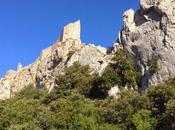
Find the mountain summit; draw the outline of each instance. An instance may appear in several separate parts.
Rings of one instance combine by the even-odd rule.
[[[78,62],[83,65],[89,65],[92,69],[98,73],[101,73],[106,66],[107,66],[109,61],[107,57],[106,49],[102,47],[93,45],[94,44],[86,45],[81,42],[80,35],[81,28],[80,21],[78,21],[69,24],[63,28],[62,33],[58,40],[51,46],[43,50],[40,55],[36,60],[35,62],[23,68],[21,64],[18,65],[17,71],[9,70],[6,74],[0,81],[0,99],[5,99],[9,98],[21,90],[26,86],[30,85],[31,84],[38,87],[39,88],[46,88],[50,91],[51,91],[55,84],[55,77],[59,74],[65,73],[64,72],[65,68],[71,66],[74,62]]]

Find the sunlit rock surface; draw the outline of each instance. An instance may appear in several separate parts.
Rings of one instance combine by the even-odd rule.
[[[61,35],[59,39],[51,46],[43,50],[40,55],[36,60],[35,62],[30,65],[26,67],[22,67],[21,63],[18,66],[17,71],[8,71],[6,75],[0,80],[0,99],[5,99],[9,98],[14,95],[26,86],[31,85],[35,86],[39,88],[43,88],[44,87],[48,89],[48,91],[51,91],[55,85],[55,77],[59,74],[65,73],[64,72],[65,68],[71,66],[74,62],[78,62],[83,65],[88,65],[97,73],[101,73],[108,64],[109,62],[106,52],[106,48],[101,47],[99,46],[82,44],[80,37],[80,33],[81,29],[80,21],[76,21],[78,22],[68,24],[68,25],[64,27]]]
[[[141,9],[135,12],[131,9],[124,13],[124,27],[120,34],[120,41],[124,48],[130,56],[134,59],[136,64],[137,64],[138,68],[142,73],[144,77],[142,81],[141,89],[143,90],[147,88],[148,85],[155,85],[162,82],[170,77],[175,76],[175,58],[174,60],[175,54],[175,0],[140,0]],[[158,58],[158,63],[159,69],[156,73],[152,74],[150,72],[150,65],[151,61],[156,55]]]

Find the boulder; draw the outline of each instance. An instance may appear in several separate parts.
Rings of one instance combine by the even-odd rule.
[[[119,89],[118,85],[116,85],[109,90],[108,91],[108,96],[111,97],[115,98],[116,100],[118,98],[120,93],[120,89]]]

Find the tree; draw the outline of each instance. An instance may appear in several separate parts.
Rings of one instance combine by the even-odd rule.
[[[156,125],[157,120],[155,118],[151,117],[151,111],[147,110],[146,110],[142,109],[144,110],[139,110],[138,112],[133,115],[133,119],[132,120],[137,129],[138,130],[154,130]]]
[[[101,76],[98,77],[95,82],[94,85],[99,88],[104,88],[109,90],[112,87],[117,84],[119,87],[123,87],[128,86],[126,87],[137,89],[137,87],[136,87],[139,82],[140,78],[140,74],[137,70],[132,59],[128,57],[124,51],[124,50],[119,49],[115,54],[112,60],[113,60],[113,63],[109,64],[104,71]]]
[[[147,95],[150,99],[151,107],[150,105],[151,109],[153,115],[158,121],[156,128],[157,129],[162,130],[166,129],[169,130],[173,130],[175,122],[174,124],[175,119],[173,114],[175,109],[173,106],[174,105],[175,93],[175,88],[173,83],[172,81],[174,80],[169,80],[164,83],[157,86],[152,86],[148,89],[147,94]]]
[[[113,58],[113,59],[115,62],[113,66],[114,66],[114,70],[118,73],[122,80],[121,79],[122,83],[123,86],[127,85],[127,86],[132,88],[137,89],[136,87],[140,79],[140,75],[141,75],[139,71],[137,69],[135,65],[133,60],[128,56],[127,55],[124,50],[121,49],[116,52],[114,57]]]
[[[56,90],[61,91],[59,90],[72,89],[76,89],[82,94],[86,96],[88,96],[93,80],[95,76],[95,74],[92,74],[92,72],[89,67],[90,66],[83,66],[76,62],[76,63],[73,64],[73,65],[66,69],[65,74],[63,75],[58,75],[57,80],[56,78],[57,87],[56,85]]]
[[[114,124],[117,124],[122,127],[120,128],[127,129],[135,129],[135,126],[132,120],[133,119],[133,115],[138,111],[144,109],[148,109],[150,104],[149,103],[149,98],[145,96],[147,95],[142,95],[136,92],[132,91],[123,91],[118,99],[118,100],[111,98],[113,99],[108,99],[101,103],[100,108],[100,109],[102,112],[101,114],[105,121],[106,122]]]

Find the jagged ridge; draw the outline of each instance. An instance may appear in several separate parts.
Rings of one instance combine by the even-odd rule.
[[[81,42],[80,35],[80,21],[76,21],[75,23],[71,23],[64,27],[61,35],[59,39],[51,46],[47,48],[42,51],[39,57],[35,62],[28,66],[23,68],[22,65],[19,65],[17,71],[8,71],[4,77],[0,80],[0,99],[5,99],[9,98],[14,95],[25,87],[31,84],[40,88],[46,87],[50,92],[52,90],[55,84],[55,79],[56,75],[63,73],[64,73],[65,68],[71,66],[74,62],[78,62],[77,61],[83,65],[89,65],[92,69],[98,73],[101,73],[106,66],[107,66],[110,61],[110,60],[107,56],[106,49],[102,47],[93,45],[92,44],[86,45]]]

